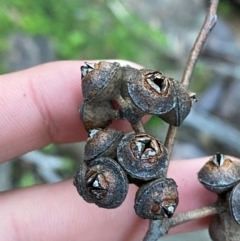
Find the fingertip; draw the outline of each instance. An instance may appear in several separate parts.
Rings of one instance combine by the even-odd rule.
[[[95,204],[90,204],[86,202],[80,197],[72,184],[72,180],[61,183],[37,186],[32,187],[6,193],[0,196],[1,203],[0,212],[4,214],[5,222],[0,228],[1,237],[18,237],[19,240],[25,240],[26,237],[30,237],[34,240],[38,239],[40,234],[44,234],[45,240],[76,240],[76,237],[84,237],[84,240],[92,241],[98,239],[108,241],[114,240],[118,241],[127,240],[136,241],[141,239],[146,231],[148,221],[140,219],[135,213],[133,208],[136,189],[133,185],[130,185],[128,194],[125,201],[119,208],[113,209],[105,209],[97,207]],[[16,227],[9,233],[11,226]],[[12,208],[14,205],[14,211]]]
[[[96,236],[100,240],[114,240],[118,241],[127,240],[141,240],[144,236],[148,228],[149,220],[140,219],[135,213],[134,208],[134,200],[137,187],[130,184],[128,194],[123,204],[119,207],[115,209],[102,209],[93,204],[86,203],[78,194],[71,180],[60,183],[36,186],[9,192],[0,195],[0,199],[1,203],[0,212],[6,216],[4,224],[0,228],[0,232],[6,233],[13,221],[15,226],[19,230],[18,237],[26,234],[36,237],[44,232],[46,240],[70,240],[76,237],[85,237],[85,240],[96,240]],[[174,178],[179,186],[180,203],[176,213],[188,211],[208,205],[212,204],[216,200],[216,196],[202,187],[197,180],[196,174],[199,169],[207,159],[207,158],[180,161],[173,161],[170,165],[169,177]],[[209,219],[200,219],[195,221],[183,224],[171,230],[170,233],[188,232],[206,227],[208,223]],[[14,216],[14,220],[9,219]]]
[[[40,148],[52,142],[57,143],[66,143],[86,140],[87,133],[79,117],[78,109],[83,100],[81,88],[81,79],[80,66],[84,64],[84,61],[58,61],[44,64],[22,71],[4,75],[1,78],[0,88],[3,94],[0,98],[0,109],[1,113],[0,122],[0,132],[1,134],[0,145],[5,151],[0,153],[0,161],[8,160],[32,150]],[[114,121],[113,126],[126,131],[131,130],[130,125],[124,121]],[[139,66],[131,62],[120,60],[122,66],[127,64]]]

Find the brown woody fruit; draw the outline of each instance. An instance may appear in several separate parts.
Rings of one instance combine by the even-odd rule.
[[[135,123],[142,119],[140,118],[145,115],[146,115],[146,112],[142,111],[139,107],[134,104],[128,92],[128,83],[132,81],[139,81],[142,77],[142,76],[139,70],[131,67],[129,66],[123,66],[122,69],[122,74],[121,93],[120,91],[121,96],[125,101],[125,107],[123,107],[120,103],[121,108],[119,110],[119,118],[123,119],[127,119],[130,123]]]
[[[232,216],[239,226],[240,224],[240,183],[238,183],[233,189],[230,194],[229,200],[229,204],[230,212]]]
[[[159,140],[152,136],[148,134],[144,133],[138,134],[131,134],[125,135],[119,144],[117,151],[117,157],[120,164],[128,174],[130,177],[143,180],[149,180],[160,177],[164,172],[168,164],[167,150]]]
[[[76,174],[75,174],[73,182],[74,186],[76,187],[78,192],[80,196],[82,196],[85,201],[89,203],[93,203],[94,201],[92,197],[89,194],[87,190],[85,178],[86,170],[87,170],[87,166],[85,162],[83,161],[81,161]]]
[[[122,75],[122,71],[120,67],[120,64],[116,62],[112,63],[104,61],[97,63],[86,63],[86,66],[81,66],[82,78],[82,91],[84,100],[91,101],[89,100],[101,101],[110,100],[115,94],[120,92],[120,87],[121,83],[120,79]]]
[[[126,98],[128,96],[131,100],[134,105],[138,108],[138,112],[141,113],[157,115],[158,116],[168,123],[175,126],[179,126],[189,113],[192,105],[192,98],[194,98],[186,88],[179,82],[171,78],[166,77],[162,72],[149,69],[145,68],[140,70],[132,70],[134,69],[126,66],[123,70],[124,79],[127,84],[123,85],[121,91],[122,95]]]
[[[134,208],[138,216],[145,219],[158,219],[160,220],[164,218],[171,218],[178,204],[178,195],[177,186],[174,180],[169,178],[163,179],[157,179],[148,183],[144,185],[139,188],[136,194],[135,200],[135,204]]]
[[[84,101],[80,107],[79,108],[80,117],[83,123],[86,130],[89,131],[90,129],[101,128],[105,128],[112,123],[112,121],[114,118],[115,114],[113,106],[111,102],[109,101],[98,102],[90,101],[92,102]]]
[[[168,112],[167,113],[158,115],[160,118],[169,124],[177,127],[181,125],[183,121],[188,115],[191,109],[193,100],[196,101],[196,98],[195,93],[191,93],[187,90],[185,86],[180,83],[180,82],[173,79],[171,79],[172,81],[176,99],[175,98],[175,103],[176,103],[172,109]]]
[[[209,228],[209,234],[211,238],[211,240],[216,241],[239,241],[240,231],[239,225],[236,223],[229,212],[230,211],[224,210],[226,211],[222,211],[220,215],[216,215],[212,220],[210,223]]]
[[[87,201],[94,202],[98,206],[104,208],[115,208],[121,205],[125,199],[128,189],[128,183],[126,175],[118,163],[112,159],[106,157],[102,157],[94,160],[90,162],[85,173],[83,181],[83,176],[80,171],[76,174],[75,179],[75,184],[77,188],[80,195]]]
[[[84,157],[84,161],[88,163],[94,159],[100,157],[105,157],[116,158],[117,147],[124,134],[122,131],[119,131],[108,128],[109,129],[94,129],[90,130],[88,139],[87,140],[85,147]]]
[[[223,154],[218,153],[212,157],[201,169],[198,174],[198,179],[200,183],[201,183],[209,190],[216,193],[221,193],[229,191],[240,179],[240,163],[232,161],[230,158],[224,156]]]

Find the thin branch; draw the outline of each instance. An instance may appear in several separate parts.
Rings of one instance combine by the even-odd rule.
[[[181,82],[187,87],[188,87],[195,66],[199,55],[204,44],[209,33],[215,25],[217,20],[217,16],[216,13],[218,4],[218,0],[212,0],[205,20],[199,34],[191,51],[183,74],[182,80]],[[149,229],[145,237],[144,236],[144,241],[155,241],[160,237],[161,233],[161,227],[162,227],[164,223],[165,218],[163,221],[155,220],[151,220],[150,222]],[[165,142],[165,145],[168,150],[169,159],[170,158],[175,139],[176,134],[177,132],[177,128],[172,126],[169,126],[169,127]]]
[[[141,120],[136,123],[131,123],[132,128],[135,133],[145,133],[146,132],[142,122]]]
[[[174,144],[175,139],[177,131],[177,127],[170,125],[169,126],[166,137],[164,145],[167,148],[168,152],[168,159],[170,160],[171,155]],[[167,175],[167,171],[166,169],[166,173]]]
[[[215,215],[215,214],[219,213],[218,207],[216,204],[212,204],[214,205],[207,206],[197,209],[193,210],[183,213],[178,214],[169,219],[168,220],[171,228],[183,223],[191,221],[196,219],[203,218],[209,216]]]
[[[159,239],[159,237],[161,237],[167,234],[170,229],[171,228],[184,223],[187,222],[197,219],[202,218],[209,216],[211,216],[219,213],[219,209],[216,203],[212,205],[193,210],[189,211],[185,213],[181,213],[173,216],[172,218],[168,219],[159,220],[157,225],[152,223],[149,225],[152,225],[147,234],[148,234],[149,238],[148,241],[155,241]]]
[[[217,22],[217,17],[216,12],[218,4],[218,0],[212,0],[205,20],[197,38],[191,51],[186,64],[183,75],[181,83],[188,87],[192,76],[193,72],[195,66],[200,53],[206,40],[208,35]],[[168,149],[169,157],[170,158],[175,139],[176,134],[177,132],[176,127],[170,126],[169,127],[166,138],[165,143],[166,148]]]
[[[209,9],[204,23],[197,38],[191,51],[188,60],[186,64],[181,82],[186,86],[188,87],[189,84],[192,76],[193,72],[195,66],[200,53],[206,40],[208,36],[208,35],[215,25],[217,21],[217,17],[216,13],[219,0],[212,0]]]

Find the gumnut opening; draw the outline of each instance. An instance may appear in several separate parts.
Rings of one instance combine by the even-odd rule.
[[[167,150],[159,140],[152,136],[148,134],[144,133],[138,134],[129,134],[124,136],[119,144],[117,151],[117,155],[118,161],[125,171],[133,178],[144,180],[150,180],[162,176],[168,164]]]
[[[85,183],[82,183],[82,185],[85,185],[88,194],[92,199],[97,206],[104,208],[109,208],[107,209],[119,207],[125,199],[128,189],[128,181],[126,175],[118,163],[114,160],[110,158],[106,157],[102,157],[91,161],[88,166],[86,171],[85,178]]]
[[[169,178],[159,179],[150,182],[146,184],[139,188],[136,194],[135,201],[135,210],[137,214],[142,218],[147,219],[158,219],[160,220],[164,218],[171,218],[175,211],[179,201],[178,196],[177,186],[174,180]]]
[[[198,174],[198,179],[201,184],[202,184],[209,190],[216,193],[223,193],[229,191],[236,183],[240,181],[240,163],[235,161],[233,161],[229,158],[219,153],[218,153],[212,157],[201,169]]]

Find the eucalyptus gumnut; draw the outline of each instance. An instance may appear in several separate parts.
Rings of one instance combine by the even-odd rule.
[[[84,101],[79,108],[80,117],[83,123],[86,130],[89,131],[90,129],[101,128],[105,128],[112,123],[112,121],[114,118],[115,114],[113,106],[111,102],[109,101],[98,102],[90,101]]]
[[[85,162],[83,161],[81,161],[76,174],[75,175],[73,181],[74,186],[75,186],[80,196],[82,196],[85,201],[89,203],[93,203],[94,201],[92,197],[88,193],[86,184],[85,175],[87,170],[87,166]]]
[[[233,189],[230,194],[229,201],[229,206],[230,212],[232,216],[239,226],[240,224],[240,183],[238,183]]]
[[[172,88],[174,89],[173,92],[175,92],[175,103],[174,108],[173,108],[168,112],[163,114],[159,114],[158,117],[159,117],[163,120],[169,124],[177,127],[181,125],[184,120],[188,115],[190,112],[192,105],[192,101],[196,101],[196,94],[188,91],[185,86],[180,83],[180,82],[173,79],[171,79],[172,83],[173,83]]]
[[[213,192],[218,193],[223,193],[228,191],[232,189],[235,184],[240,181],[240,163],[235,161],[233,161],[229,158],[224,156],[223,154],[218,153],[212,157],[201,169],[198,174],[198,179],[200,183],[204,185],[204,187]]]
[[[116,208],[122,204],[125,199],[128,189],[128,181],[126,175],[119,164],[111,158],[106,157],[103,157],[92,160],[84,171],[80,166],[77,173],[74,178],[74,183],[79,193],[87,202],[94,203],[100,207],[109,209]]]
[[[85,147],[84,156],[84,160],[87,164],[88,163],[96,158],[101,157],[105,157],[116,158],[117,148],[120,141],[124,135],[123,131],[119,131],[112,129],[108,128],[106,129],[94,129],[90,130],[88,139],[87,140]]]
[[[174,180],[169,178],[164,178],[162,179],[157,179],[148,183],[144,185],[139,188],[136,194],[135,200],[135,204],[134,208],[138,216],[145,219],[158,219],[160,220],[164,218],[171,218],[174,213],[179,201],[178,196],[177,186]]]
[[[102,61],[98,63],[88,63],[87,62],[85,66],[81,66],[82,80],[82,91],[84,99],[88,101],[92,100],[97,101],[103,101],[112,99],[113,96],[119,93],[121,83],[120,79],[122,75],[122,71],[119,63],[115,62],[112,63],[104,61]]]
[[[124,136],[119,144],[117,151],[117,157],[118,161],[125,171],[127,172],[130,177],[143,180],[150,180],[162,176],[165,171],[168,164],[167,150],[159,140],[152,136],[148,134],[144,133],[137,134],[128,134]]]
[[[127,88],[128,95],[135,106],[142,112],[146,114],[152,114],[158,116],[168,123],[175,126],[179,126],[183,121],[189,113],[192,105],[192,100],[193,96],[186,88],[186,87],[179,82],[171,78],[166,77],[162,72],[145,68],[138,71],[132,71],[132,74],[127,74],[126,79],[127,87],[122,88],[122,92],[126,93]],[[127,70],[124,72],[129,73]]]
[[[215,216],[210,223],[209,228],[209,233],[211,240],[216,241],[239,241],[240,231],[239,225],[235,222],[228,210],[224,210],[226,211],[223,211],[218,215]]]

